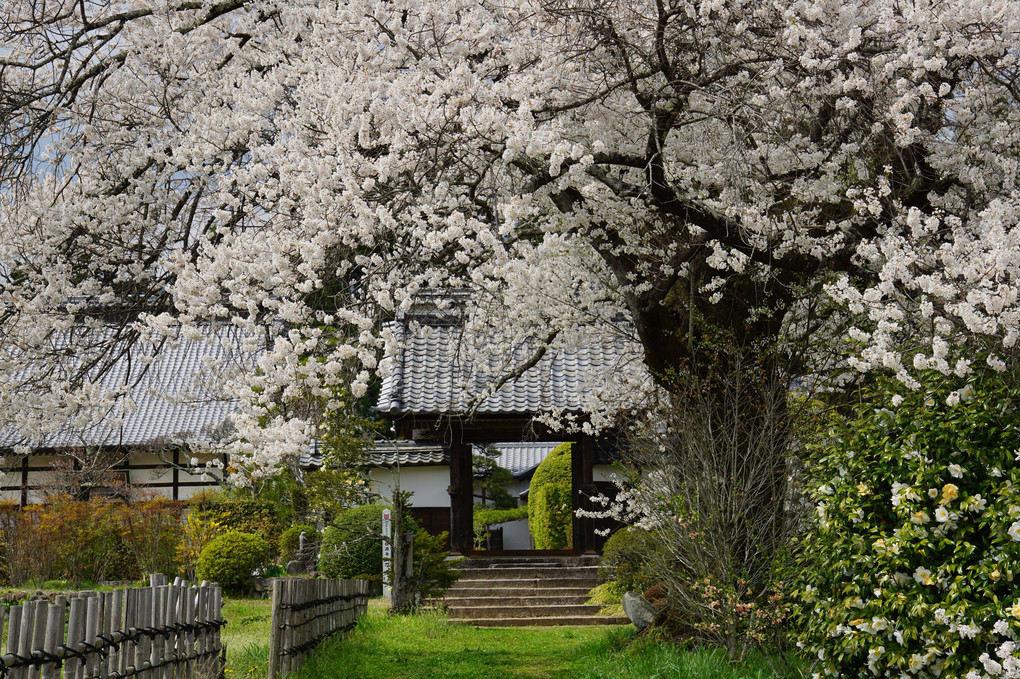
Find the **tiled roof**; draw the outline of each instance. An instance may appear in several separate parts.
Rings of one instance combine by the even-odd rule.
[[[365,451],[364,463],[369,466],[414,466],[445,465],[450,463],[448,451],[444,444],[420,443],[413,441],[405,441],[385,442],[379,441]],[[320,449],[316,448],[301,457],[300,466],[304,468],[317,468],[323,466],[324,456]]]
[[[522,476],[535,469],[559,443],[537,442],[523,442],[517,443],[501,442],[486,446],[474,445],[474,454],[481,454],[484,448],[495,448],[501,453],[496,461],[499,466],[510,471],[516,477]]]
[[[634,358],[633,348],[621,337],[602,339],[589,338],[572,346],[551,345],[539,361],[514,380],[509,381],[490,394],[500,378],[525,365],[535,350],[522,341],[507,353],[493,354],[482,360],[466,355],[465,346],[472,341],[476,347],[487,343],[484,337],[466,337],[458,324],[430,323],[415,325],[399,321],[390,325],[395,339],[396,355],[390,356],[394,368],[383,381],[377,411],[390,414],[429,413],[457,414],[466,412],[479,400],[474,414],[535,414],[548,411],[581,412],[589,394]]]
[[[120,402],[97,423],[91,422],[79,426],[69,423],[51,435],[35,439],[27,438],[11,426],[0,428],[0,449],[23,445],[36,449],[90,446],[127,446],[165,444],[173,442],[207,442],[216,436],[216,430],[224,425],[228,416],[237,409],[237,402],[210,392],[203,379],[233,360],[227,350],[215,339],[197,341],[183,340],[176,346],[163,346],[144,375],[139,376],[144,350],[138,347],[131,349],[130,358],[118,361],[99,381],[102,389],[113,390],[119,385],[132,385]]]
[[[411,440],[381,444],[377,443],[374,447],[366,451],[365,459],[367,464],[373,466],[391,466],[396,465],[409,466],[441,465],[450,463],[449,453],[446,447],[440,444],[417,443]]]

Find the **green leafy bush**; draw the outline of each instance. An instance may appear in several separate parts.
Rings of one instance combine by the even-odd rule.
[[[277,554],[279,537],[285,522],[281,519],[287,508],[268,500],[250,496],[230,494],[222,491],[198,493],[187,501],[187,509],[196,521],[216,523],[222,530],[258,534],[269,543],[272,555]]]
[[[528,507],[529,529],[533,537],[536,549],[557,549],[572,547],[572,487],[571,464],[571,444],[567,442],[557,446],[536,469],[529,486]]]
[[[353,507],[343,511],[337,518],[332,526],[327,527],[323,533],[318,569],[325,577],[345,579],[363,576],[370,578],[381,574],[382,567],[381,544],[382,514],[383,506],[376,504]]]
[[[800,643],[813,658],[820,658],[822,674],[846,677],[864,676],[971,677],[998,676],[1013,659],[1012,640],[1020,630],[1020,602],[1014,579],[1020,572],[1020,468],[1016,460],[1020,446],[1020,419],[1015,392],[1002,381],[986,377],[954,389],[944,376],[932,376],[925,387],[911,392],[893,381],[884,381],[860,394],[853,416],[831,427],[813,453],[810,488],[816,507],[815,525],[802,546]]]
[[[321,539],[321,535],[315,527],[309,524],[297,524],[290,527],[281,533],[279,543],[280,559],[285,563],[294,560],[299,556],[300,536],[303,531],[306,535],[306,540],[310,545],[309,554],[304,557],[313,556],[317,553],[316,548]]]
[[[507,509],[501,509],[484,505],[476,505],[473,510],[473,522],[474,544],[476,549],[482,549],[489,537],[489,529],[494,525],[528,518],[528,508],[524,506]]]
[[[214,539],[202,550],[197,564],[196,573],[199,580],[206,580],[218,583],[228,592],[242,593],[251,589],[251,575],[267,566],[270,556],[270,546],[264,538],[256,534],[237,532],[231,532]]]
[[[599,564],[600,577],[603,582],[611,584],[613,590],[622,593],[628,591],[643,592],[657,583],[652,566],[654,561],[653,556],[662,551],[661,544],[647,531],[633,527],[624,527],[613,533],[604,545],[602,558]]]

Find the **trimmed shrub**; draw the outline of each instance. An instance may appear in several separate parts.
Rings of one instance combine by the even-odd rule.
[[[382,563],[381,549],[382,505],[374,504],[349,508],[339,515],[332,526],[327,527],[323,533],[318,569],[325,577],[347,579],[362,576],[368,578],[381,577]]]
[[[604,583],[610,584],[613,591],[618,591],[621,595],[627,591],[643,592],[657,583],[652,567],[653,555],[662,550],[661,544],[647,531],[633,527],[624,527],[613,533],[605,543],[602,558],[599,564],[600,577]]]
[[[250,590],[252,575],[269,563],[270,546],[261,536],[249,533],[231,532],[214,539],[203,549],[199,557],[196,573],[199,580],[206,580],[218,583],[229,593],[243,593]]]
[[[966,384],[932,374],[922,388],[912,391],[886,379],[860,395],[853,415],[824,432],[823,442],[813,450],[810,489],[816,505],[815,523],[802,549],[800,642],[810,657],[819,659],[821,674],[840,677],[877,676],[959,677],[1018,676],[1006,667],[1018,667],[1014,641],[1020,633],[1020,602],[1015,579],[1020,573],[1020,468],[1015,457],[1020,446],[1020,418],[1015,389],[999,376],[987,376]]]
[[[572,525],[573,521],[572,506],[571,443],[567,442],[556,447],[536,469],[529,486],[528,503],[529,529],[533,537],[536,549],[557,549],[572,547]]]
[[[314,525],[306,524],[297,524],[290,527],[281,533],[279,541],[280,549],[280,559],[284,563],[294,560],[299,556],[312,557],[316,555],[316,548],[321,539],[321,535]],[[310,546],[308,555],[299,555],[300,541],[300,536],[303,531]]]
[[[282,510],[279,504],[259,498],[229,494],[220,491],[197,494],[187,501],[188,512],[197,521],[214,524],[229,532],[242,532],[260,535],[270,545],[271,556],[277,553],[279,536],[285,524],[281,521],[280,514]]]

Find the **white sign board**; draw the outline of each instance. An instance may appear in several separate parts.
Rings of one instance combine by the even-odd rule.
[[[388,539],[392,537],[391,509],[383,509],[382,514],[382,533],[384,537],[382,544],[382,559],[383,596],[387,599],[391,599],[392,593],[392,588],[390,582],[390,571],[392,555],[392,546]]]

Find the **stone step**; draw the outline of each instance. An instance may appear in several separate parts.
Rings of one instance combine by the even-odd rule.
[[[577,594],[521,595],[519,591],[508,590],[506,594],[497,595],[487,592],[485,596],[476,596],[454,597],[447,595],[445,599],[445,605],[451,609],[469,607],[519,607],[534,606],[575,605],[584,604],[588,599],[587,592]]]
[[[449,600],[460,597],[475,598],[483,597],[490,598],[534,597],[551,596],[569,596],[587,600],[591,587],[587,586],[548,588],[524,588],[514,585],[509,587],[480,587],[459,589],[455,586],[446,592],[445,599]]]
[[[559,567],[592,566],[597,566],[600,560],[599,556],[551,557],[473,557],[462,559],[457,566],[464,570],[469,570],[489,568],[509,568],[522,566]]]
[[[571,577],[598,579],[598,566],[579,566],[567,567],[559,566],[541,567],[519,566],[507,566],[496,568],[474,568],[462,570],[461,580],[521,579]]]
[[[451,622],[458,622],[479,627],[511,627],[534,626],[580,626],[603,625],[625,625],[631,622],[625,617],[603,616],[564,616],[560,617],[529,617],[507,618],[455,619],[451,617]]]
[[[553,578],[518,579],[466,580],[462,578],[451,588],[450,592],[471,589],[475,590],[482,589],[496,589],[515,588],[527,590],[542,589],[582,588],[591,589],[598,583],[598,579],[587,577],[580,578],[572,577]]]
[[[564,604],[529,606],[512,606],[488,605],[468,607],[464,606],[454,606],[447,602],[450,617],[457,619],[485,619],[508,618],[584,617],[597,615],[602,606],[579,604]]]

